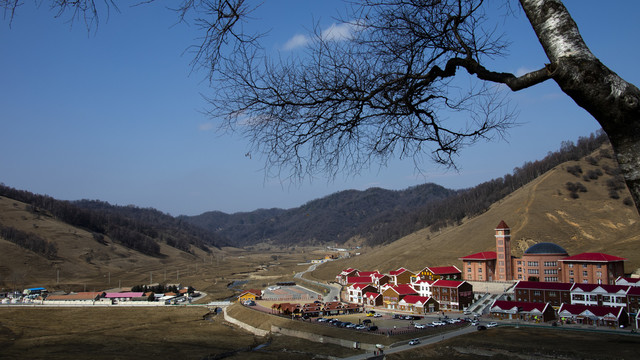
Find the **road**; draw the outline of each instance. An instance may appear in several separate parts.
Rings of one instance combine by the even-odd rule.
[[[383,350],[384,354],[391,354],[430,345],[462,335],[477,331],[475,326],[469,326],[461,328],[449,332],[422,338],[419,338],[421,343],[417,345],[408,345],[408,340],[402,345],[386,347]],[[376,358],[373,353],[367,353],[344,358],[342,359],[351,360],[359,360],[363,359]]]
[[[315,270],[318,264],[312,264],[307,270],[297,273],[294,276],[295,279],[299,279],[303,281],[307,282],[329,289],[329,293],[323,297],[323,301],[326,302],[335,301],[335,299],[340,299],[341,286],[337,285],[330,284],[326,284],[304,278],[303,275],[308,272],[311,272]]]

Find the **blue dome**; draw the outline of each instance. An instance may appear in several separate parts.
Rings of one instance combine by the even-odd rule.
[[[567,251],[560,246],[556,244],[547,242],[543,242],[534,245],[528,248],[524,253],[527,254],[557,254],[568,255]]]

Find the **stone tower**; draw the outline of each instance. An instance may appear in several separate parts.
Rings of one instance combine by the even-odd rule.
[[[495,230],[496,246],[496,269],[495,280],[501,281],[512,280],[513,276],[510,243],[511,238],[510,229],[504,221],[501,221]]]

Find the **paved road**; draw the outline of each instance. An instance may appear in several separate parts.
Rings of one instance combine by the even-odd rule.
[[[383,351],[385,355],[386,354],[391,354],[416,348],[429,345],[455,337],[477,331],[475,326],[469,326],[461,328],[449,332],[423,338],[419,338],[421,343],[417,345],[408,345],[408,340],[402,345],[389,347],[385,347]],[[367,353],[348,357],[342,359],[351,360],[358,360],[363,359],[376,358],[373,353]]]
[[[302,277],[305,273],[314,271],[318,264],[312,264],[307,270],[297,273],[294,276],[295,279],[299,279],[303,281],[311,283],[325,288],[329,290],[329,293],[322,298],[324,302],[334,301],[336,298],[340,299],[341,286],[332,284],[326,284],[304,278]]]

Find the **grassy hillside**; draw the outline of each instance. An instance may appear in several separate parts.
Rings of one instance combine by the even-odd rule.
[[[614,175],[607,174],[615,165],[606,149],[594,153],[591,157],[578,161],[570,161],[554,168],[490,207],[488,211],[476,217],[464,220],[460,226],[450,226],[435,232],[423,229],[386,246],[363,251],[362,255],[334,262],[322,266],[311,275],[319,279],[330,280],[343,268],[350,267],[387,271],[403,266],[415,272],[429,265],[433,266],[454,264],[460,267],[461,263],[458,258],[475,252],[495,250],[494,228],[503,219],[511,228],[514,255],[520,256],[525,249],[537,242],[553,242],[563,247],[571,254],[586,252],[602,252],[627,258],[624,270],[629,273],[640,267],[640,218],[634,206],[625,205],[625,200],[629,195],[627,188],[617,191],[617,199],[611,198],[611,186]],[[577,193],[577,199],[567,188],[567,182],[583,184],[587,191]],[[597,178],[587,181],[583,178],[592,170],[597,173],[599,168],[603,174]],[[583,173],[575,171],[577,165]]]

